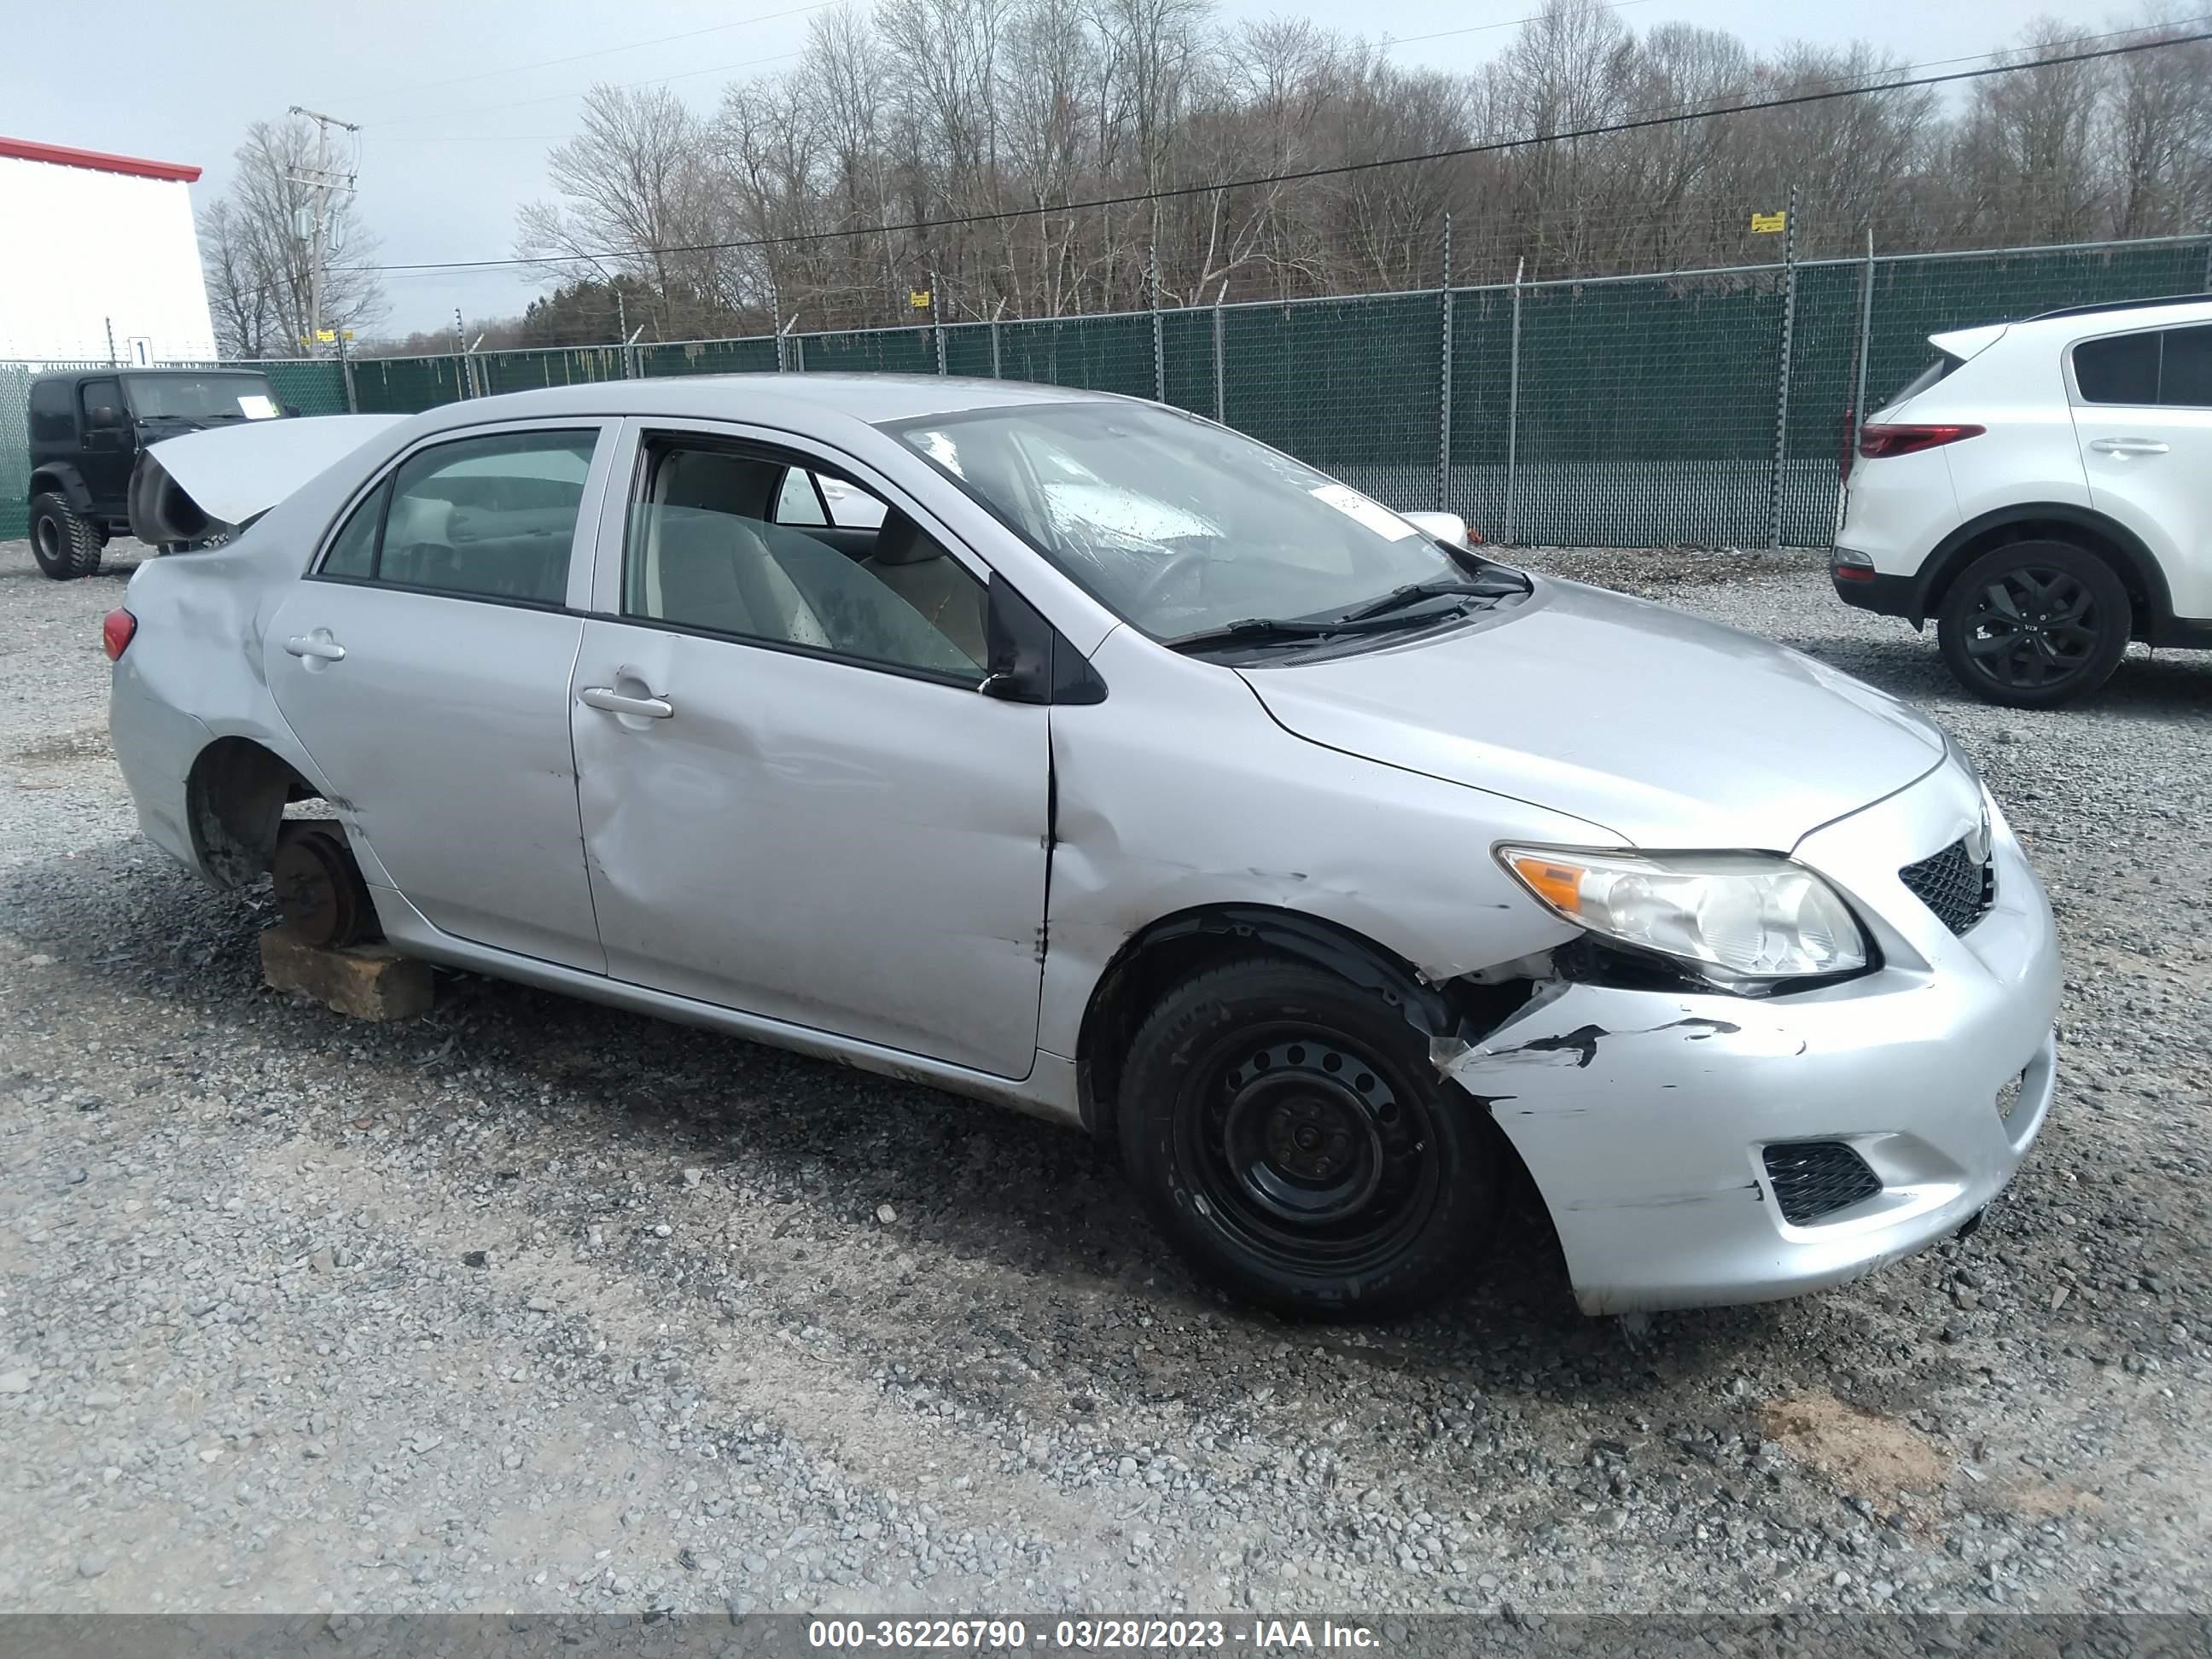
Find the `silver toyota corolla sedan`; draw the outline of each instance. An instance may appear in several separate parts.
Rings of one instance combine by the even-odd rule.
[[[2058,970],[2051,910],[2018,843],[1966,759],[1927,719],[1807,656],[1661,607],[1512,569],[1259,443],[1167,407],[1005,382],[811,375],[611,383],[470,401],[419,416],[274,423],[175,440],[138,495],[178,542],[211,520],[245,526],[223,544],[144,563],[109,623],[114,744],[149,839],[218,883],[256,882],[284,860],[326,938],[375,927],[400,951],[928,1083],[1111,1136],[1159,1224],[1200,1272],[1240,1297],[1299,1315],[1393,1313],[1450,1292],[1492,1241],[1516,1161],[1541,1194],[1584,1310],[1618,1311],[1772,1298],[1846,1281],[1968,1224],[2011,1177],[2051,1103]],[[287,805],[326,803],[319,849]]]

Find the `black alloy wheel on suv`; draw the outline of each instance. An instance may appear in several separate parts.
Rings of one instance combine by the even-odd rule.
[[[1974,561],[1950,583],[1938,609],[1938,641],[1945,661],[1962,686],[1990,702],[2021,708],[2053,708],[2087,695],[2109,680],[2125,653],[2133,620],[2128,592],[2109,562],[2082,548],[2057,541],[2023,541],[1998,548]]]

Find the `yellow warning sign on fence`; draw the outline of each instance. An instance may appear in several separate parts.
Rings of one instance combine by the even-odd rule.
[[[1782,232],[1787,228],[1787,212],[1778,211],[1771,213],[1753,213],[1750,217],[1750,230],[1755,234],[1771,234]]]
[[[915,289],[909,292],[909,302],[912,308],[919,310],[930,308],[932,301],[932,295],[930,290]]]

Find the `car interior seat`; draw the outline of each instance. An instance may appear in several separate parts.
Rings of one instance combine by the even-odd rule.
[[[980,666],[986,659],[986,595],[983,588],[905,513],[894,508],[887,514],[878,533],[875,550],[860,567],[908,605],[971,661]]]

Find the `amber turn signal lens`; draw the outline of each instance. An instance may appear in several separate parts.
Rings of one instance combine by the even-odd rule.
[[[1579,867],[1525,854],[1512,854],[1510,860],[1516,874],[1546,902],[1570,916],[1578,912],[1580,884],[1583,872]]]

